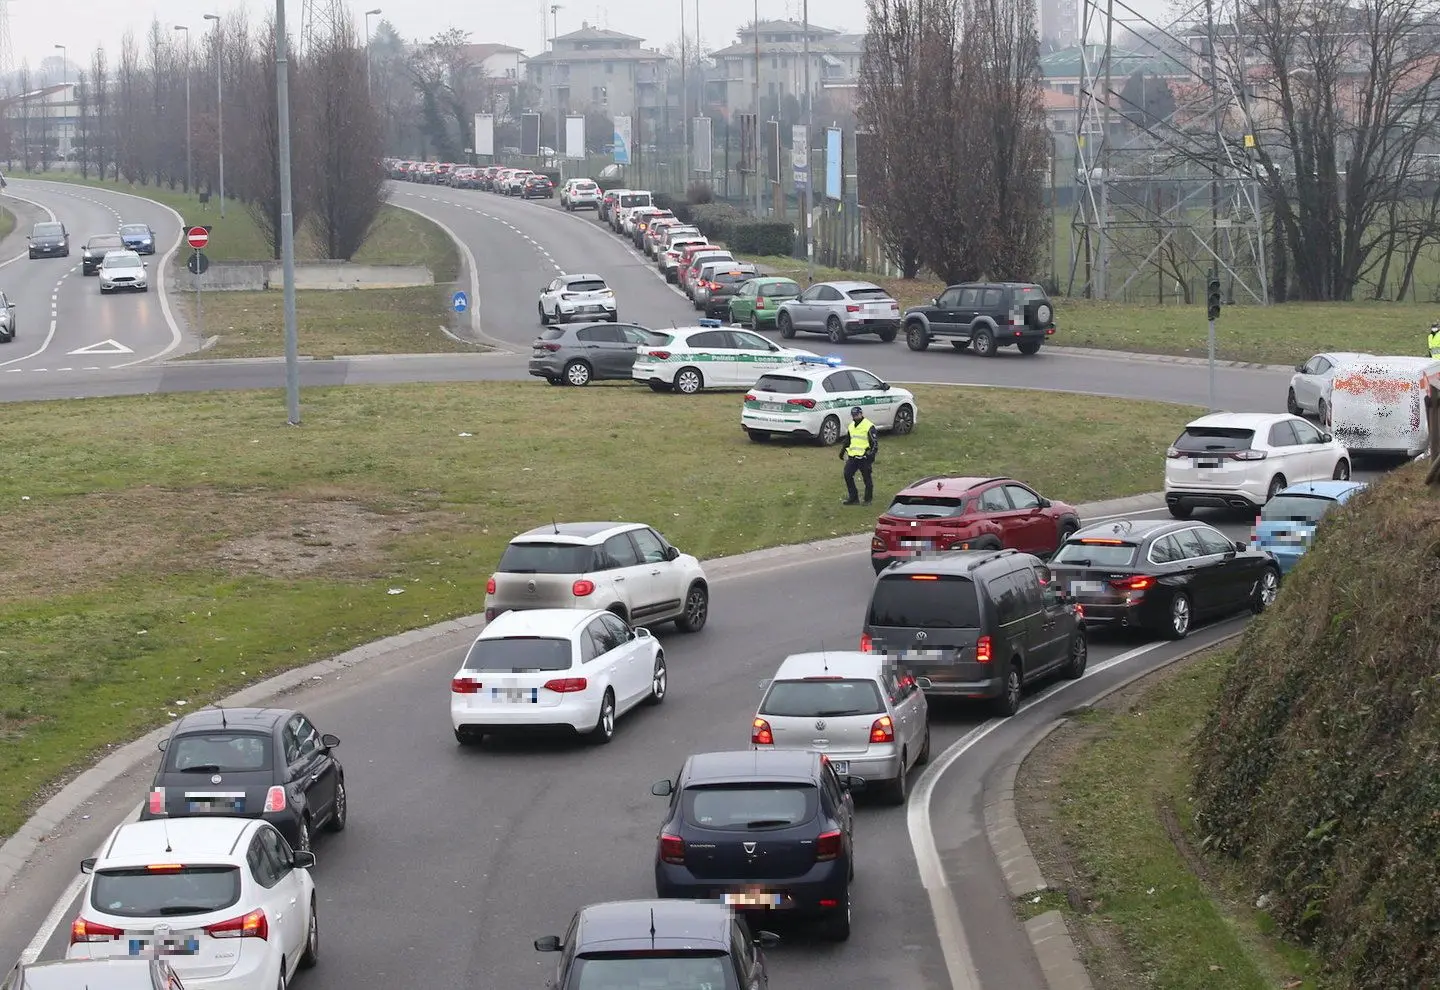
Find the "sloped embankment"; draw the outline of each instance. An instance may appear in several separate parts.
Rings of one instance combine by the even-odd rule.
[[[1274,918],[1290,935],[1312,943],[1345,986],[1369,989],[1440,987],[1440,490],[1423,486],[1423,461],[1391,474],[1350,505],[1327,516],[1315,546],[1288,580],[1274,607],[1252,624],[1239,646],[1237,660],[1195,746],[1197,822],[1208,847],[1239,859]]]

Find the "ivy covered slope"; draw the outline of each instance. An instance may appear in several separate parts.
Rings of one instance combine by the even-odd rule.
[[[1274,607],[1252,624],[1242,641],[1221,697],[1195,744],[1197,827],[1207,847],[1238,859],[1262,905],[1290,936],[1313,944],[1343,986],[1366,990],[1440,987],[1440,489],[1425,488],[1424,461],[1394,472],[1324,521],[1314,547],[1287,581]]]

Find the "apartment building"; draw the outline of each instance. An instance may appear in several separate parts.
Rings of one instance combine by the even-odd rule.
[[[538,109],[577,113],[592,109],[615,115],[642,114],[647,110],[654,110],[664,105],[667,58],[663,53],[645,48],[641,38],[583,23],[581,29],[552,39],[551,49],[529,58],[525,65],[527,80],[536,87],[540,102]]]
[[[754,85],[758,77],[762,114],[786,97],[800,98],[804,95],[806,25],[788,19],[755,22],[739,30],[737,43],[710,53],[714,64],[706,86],[706,102],[735,111],[754,112]],[[808,28],[811,91],[817,100],[825,95],[852,98],[858,83],[865,46],[863,34],[850,34],[812,24]]]

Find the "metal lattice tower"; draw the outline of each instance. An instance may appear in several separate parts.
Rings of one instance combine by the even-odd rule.
[[[1082,0],[1074,160],[1076,195],[1072,219],[1068,292],[1098,299],[1168,301],[1186,298],[1195,299],[1212,269],[1218,272],[1233,302],[1268,302],[1264,220],[1260,186],[1246,152],[1234,150],[1244,125],[1235,120],[1236,94],[1230,91],[1229,77],[1216,69],[1214,0],[1189,0],[1169,24],[1159,25],[1137,12],[1124,0]],[[1171,71],[1162,73],[1174,98],[1174,111],[1161,118],[1123,96],[1129,74],[1157,65]],[[1122,115],[1145,111],[1137,125]]]
[[[347,0],[303,0],[300,41],[302,52],[309,53],[318,45],[336,36],[343,27],[351,23],[351,14]]]
[[[9,0],[0,0],[0,85],[9,86],[11,77],[15,70],[12,35],[9,13]]]

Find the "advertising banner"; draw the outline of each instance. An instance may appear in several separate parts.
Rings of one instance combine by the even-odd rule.
[[[753,113],[738,114],[740,125],[740,157],[739,172],[751,175],[757,171],[758,158],[757,123],[757,115]]]
[[[614,163],[625,165],[631,163],[632,119],[628,116],[616,116],[613,120],[614,133],[612,138]]]
[[[586,153],[585,144],[585,128],[586,118],[582,116],[567,116],[565,123],[566,146],[565,151],[565,157],[573,159],[583,159]]]
[[[828,128],[826,132],[825,189],[825,196],[832,200],[842,200],[843,131],[839,128]]]
[[[536,113],[521,114],[521,134],[520,151],[523,156],[538,157],[540,153],[540,114]]]
[[[494,156],[494,119],[492,114],[476,113],[474,117],[474,154],[484,156]]]
[[[706,117],[695,117],[693,121],[693,134],[692,147],[694,151],[693,160],[693,171],[697,173],[711,173],[713,164],[712,121]]]
[[[797,193],[808,189],[810,181],[809,170],[809,154],[808,133],[805,125],[792,125],[791,162],[794,187]]]
[[[781,125],[777,120],[769,120],[767,124],[766,159],[767,172],[771,182],[782,182]]]

